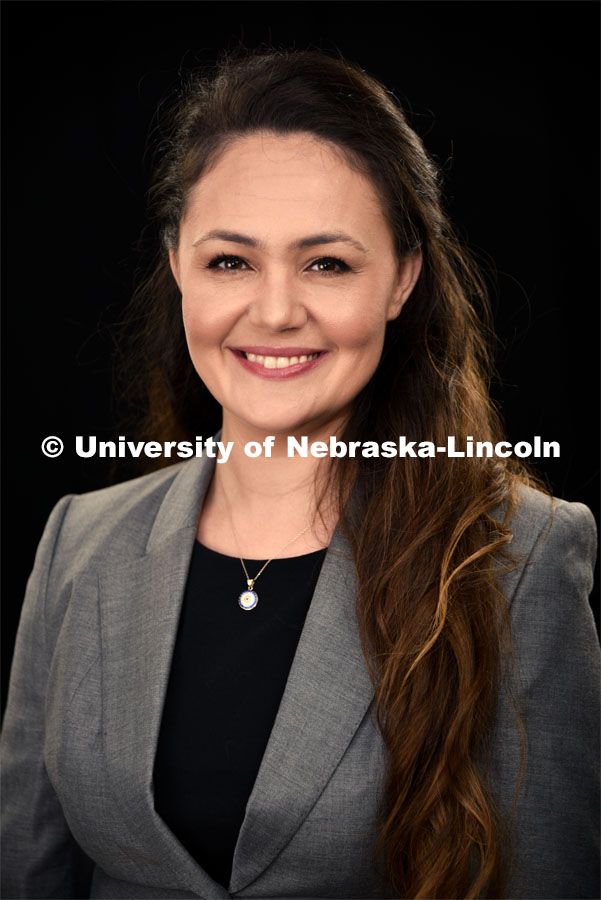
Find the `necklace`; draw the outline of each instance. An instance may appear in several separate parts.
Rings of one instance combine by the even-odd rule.
[[[238,598],[238,602],[241,608],[245,610],[251,610],[255,608],[259,599],[254,587],[256,581],[271,561],[278,556],[291,544],[308,531],[311,525],[307,524],[304,529],[289,541],[277,552],[276,556],[267,560],[256,575],[252,579],[249,575],[243,559],[240,559],[246,578],[247,584],[247,589],[240,594]]]
[[[244,610],[248,611],[253,609],[257,606],[258,600],[258,595],[254,589],[254,585],[257,580],[271,561],[277,557],[289,546],[297,540],[311,528],[311,523],[308,523],[303,529],[277,551],[276,556],[269,559],[265,562],[257,574],[252,579],[249,575],[243,559],[239,557],[246,577],[247,587],[238,597],[238,604]],[[233,535],[237,546],[239,545],[229,504],[226,502],[229,517]]]

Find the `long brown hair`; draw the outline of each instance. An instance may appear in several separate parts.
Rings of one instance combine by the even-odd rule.
[[[535,483],[523,464],[492,458],[446,458],[439,455],[426,458],[341,458],[330,467],[329,486],[338,498],[340,520],[352,547],[358,576],[357,618],[366,660],[373,683],[378,724],[389,756],[374,863],[388,887],[403,898],[503,897],[509,869],[508,829],[499,816],[486,776],[487,740],[511,647],[507,609],[496,580],[511,536],[508,525],[517,482]],[[206,436],[219,427],[219,408],[195,373],[188,355],[180,311],[181,298],[168,266],[167,249],[175,247],[189,192],[227,143],[250,131],[308,132],[341,148],[350,164],[372,178],[395,238],[399,259],[421,246],[424,269],[399,318],[389,323],[380,365],[357,399],[341,440],[385,441],[400,435],[444,445],[451,434],[461,450],[467,438],[494,442],[502,438],[501,426],[487,393],[490,373],[486,288],[475,264],[457,239],[442,208],[439,173],[394,97],[356,64],[316,51],[243,51],[224,59],[214,72],[190,74],[162,130],[158,164],[150,195],[151,219],[162,241],[154,267],[133,298],[132,319],[138,328],[135,344],[130,343],[126,381],[145,414],[142,431],[154,439],[193,438],[201,422]]]

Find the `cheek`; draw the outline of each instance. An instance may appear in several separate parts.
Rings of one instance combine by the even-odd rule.
[[[184,293],[182,304],[182,316],[189,356],[195,371],[218,403],[223,403],[222,392],[221,347],[227,332],[223,316],[218,306],[204,303],[195,298],[192,302]]]
[[[184,294],[182,305],[182,313],[184,328],[189,345],[206,347],[219,345],[228,332],[233,320],[219,304],[206,302],[197,297],[190,298]]]
[[[368,355],[379,351],[383,342],[386,326],[386,319],[383,313],[368,304],[363,304],[359,310],[348,311],[346,315],[331,319],[330,326],[330,332],[341,350],[363,351]]]
[[[339,347],[364,352],[368,355],[380,351],[386,331],[389,302],[393,289],[392,278],[380,277],[382,278],[366,278],[364,283],[344,295],[324,316]]]

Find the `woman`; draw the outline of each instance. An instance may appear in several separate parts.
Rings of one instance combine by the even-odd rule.
[[[599,645],[588,603],[595,549],[595,524],[586,506],[551,500],[521,464],[499,457],[289,455],[288,438],[341,442],[430,441],[498,441],[502,433],[486,393],[487,355],[473,303],[485,306],[484,286],[441,210],[437,171],[390,94],[355,65],[312,51],[247,54],[223,63],[211,77],[191,79],[166,132],[150,202],[164,242],[155,270],[135,297],[134,318],[143,326],[129,380],[145,393],[146,435],[155,440],[193,440],[221,412],[221,459],[204,456],[105,490],[60,501],[50,517],[30,580],[19,632],[4,731],[4,896],[67,897],[596,897]]]

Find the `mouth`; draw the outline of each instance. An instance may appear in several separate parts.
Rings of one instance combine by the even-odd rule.
[[[274,356],[255,354],[249,352],[241,351],[244,358],[252,362],[258,363],[267,369],[283,369],[317,359],[321,353],[317,352],[311,354],[303,354],[296,356]]]
[[[306,347],[276,348],[258,347],[246,348],[230,348],[235,356],[247,370],[269,377],[288,377],[309,371],[327,355],[329,351],[322,351]]]

